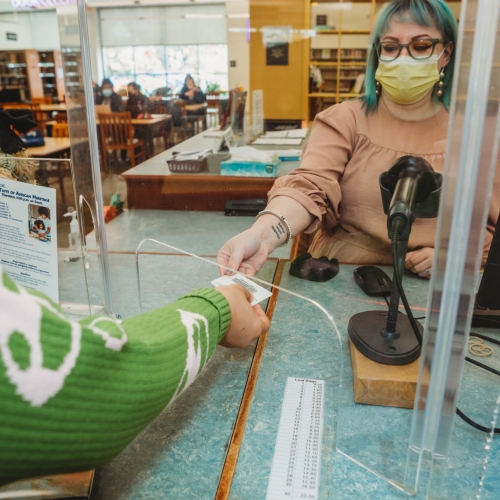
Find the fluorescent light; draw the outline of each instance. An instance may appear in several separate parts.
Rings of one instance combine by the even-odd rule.
[[[233,14],[229,14],[228,13],[227,18],[234,19],[249,19],[250,17],[249,13],[237,13]]]
[[[185,14],[183,17],[187,19],[221,19],[225,18],[225,15],[221,14]]]

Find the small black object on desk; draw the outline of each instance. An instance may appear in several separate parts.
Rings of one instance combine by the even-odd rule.
[[[339,263],[337,259],[329,259],[324,256],[314,259],[310,253],[306,253],[297,257],[291,264],[289,274],[295,277],[316,282],[325,282],[335,277],[339,271]]]
[[[353,273],[356,284],[369,296],[390,296],[392,287],[392,282],[388,275],[380,268],[373,266],[363,266],[355,269]]]
[[[349,321],[348,330],[349,336],[355,347],[366,357],[382,364],[401,365],[413,362],[420,356],[423,326],[412,318],[399,312],[400,289],[402,290],[401,278],[403,274],[406,253],[412,224],[415,218],[432,218],[437,217],[442,176],[435,173],[430,164],[421,157],[411,156],[403,156],[398,159],[387,172],[382,173],[379,180],[384,208],[384,213],[388,215],[388,234],[392,244],[394,275],[390,299],[389,311],[368,311],[354,315]],[[409,310],[409,306],[405,302],[405,309]]]
[[[225,212],[224,212],[226,216],[255,216],[266,208],[268,200],[265,198],[252,198],[254,199],[238,200],[227,200],[225,204]]]

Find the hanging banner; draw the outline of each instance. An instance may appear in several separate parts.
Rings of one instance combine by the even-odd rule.
[[[56,198],[56,190],[51,188],[13,181],[0,178],[0,262],[4,270],[19,284],[27,288],[39,291],[44,293],[57,303],[59,302],[58,281]]]

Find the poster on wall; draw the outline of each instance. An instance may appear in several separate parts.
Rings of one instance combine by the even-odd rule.
[[[0,262],[4,270],[19,284],[27,288],[43,292],[56,302],[59,302],[56,215],[56,189],[2,179],[0,179]]]
[[[288,66],[289,62],[289,46],[288,42],[283,44],[275,45],[271,45],[266,47],[266,65]]]

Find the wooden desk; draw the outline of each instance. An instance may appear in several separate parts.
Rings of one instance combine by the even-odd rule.
[[[207,103],[203,103],[201,104],[187,104],[186,107],[186,111],[189,113],[194,113],[198,112],[207,108]]]
[[[223,139],[211,137],[206,137],[201,133],[121,174],[127,183],[128,203],[129,208],[144,209],[215,211],[223,211],[227,200],[232,199],[265,198],[276,179],[271,178],[222,176],[218,173],[205,172],[198,174],[171,174],[166,161],[172,157],[174,152],[191,151],[199,151],[209,149],[217,153]],[[297,160],[293,162],[282,162],[279,175],[285,175],[300,164]],[[279,149],[278,145],[268,149]]]
[[[137,128],[145,130],[141,137],[145,140],[147,156],[152,157],[154,153],[154,149],[153,138],[157,136],[160,127],[167,122],[172,121],[172,115],[168,114],[153,114],[149,119],[139,119],[135,118],[131,119],[132,125]],[[56,120],[51,120],[44,123],[47,127],[51,127],[56,124]],[[96,123],[99,127],[99,121],[97,118]]]
[[[172,121],[172,115],[168,114],[152,114],[151,118],[143,119],[132,119],[132,125],[143,132],[138,136],[143,139],[145,143],[147,157],[150,158],[154,156],[154,147],[153,138],[160,134],[160,127],[170,121]]]
[[[67,110],[67,105],[64,103],[60,103],[58,104],[40,104],[40,110],[44,112],[51,112],[55,111],[62,112],[66,112]]]
[[[45,137],[45,145],[38,147],[32,147],[27,149],[28,152],[32,157],[41,159],[44,158],[56,158],[61,157],[62,154],[70,151],[70,138],[59,138]]]

